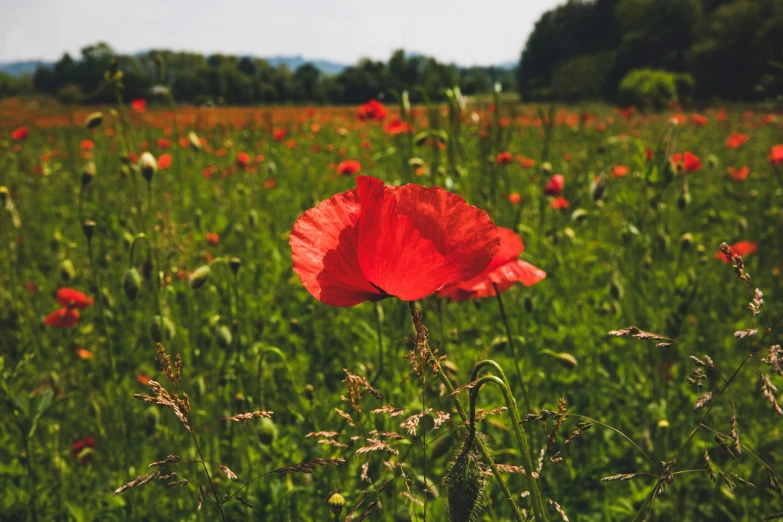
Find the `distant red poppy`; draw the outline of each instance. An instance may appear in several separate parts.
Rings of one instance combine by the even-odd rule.
[[[561,196],[552,200],[550,204],[550,208],[555,210],[559,210],[566,209],[570,207],[570,202]]]
[[[357,112],[357,116],[360,121],[384,121],[386,114],[386,110],[382,103],[374,99],[360,106]]]
[[[172,161],[172,154],[164,153],[159,157],[157,162],[159,170],[164,170],[168,169],[171,165]]]
[[[48,315],[44,320],[45,325],[52,328],[57,328],[66,329],[75,327],[79,323],[80,315],[77,309],[71,308],[62,308]]]
[[[494,285],[496,284],[501,294],[518,282],[526,286],[532,286],[547,277],[545,272],[518,258],[524,249],[524,245],[520,236],[510,229],[498,227],[498,231],[500,238],[500,247],[488,267],[480,274],[469,280],[446,287],[438,292],[438,296],[447,297],[455,301],[491,297],[495,295]]]
[[[57,290],[55,298],[60,305],[64,307],[73,308],[86,309],[94,303],[94,299],[88,296],[82,292],[68,287],[64,287]]]
[[[489,266],[499,247],[500,241],[496,227],[484,212],[468,204],[459,196],[437,187],[424,187],[411,184],[400,187],[386,187],[381,180],[359,175],[356,189],[335,195],[304,213],[296,222],[290,236],[294,269],[309,292],[319,301],[334,306],[352,306],[368,300],[375,301],[391,296],[407,301],[420,299],[448,285],[473,278]]]
[[[652,160],[653,156],[653,152],[652,148],[648,147],[645,150],[645,160],[646,162],[650,162]]]
[[[516,156],[517,161],[518,161],[523,168],[533,168],[535,165],[535,160],[528,158],[521,154]]]
[[[613,167],[612,172],[612,176],[617,178],[621,177],[625,177],[629,172],[629,168],[627,166],[623,165],[617,165]]]
[[[399,118],[395,118],[387,123],[384,127],[384,133],[391,135],[396,135],[413,132],[410,125]]]
[[[684,172],[691,173],[699,171],[702,167],[702,163],[699,157],[687,151],[684,153],[677,153],[671,156],[670,160],[675,171],[679,173]]]
[[[207,243],[211,246],[217,246],[219,243],[220,239],[218,234],[214,232],[208,232],[207,234],[206,232],[206,237]]]
[[[273,132],[273,140],[277,141],[281,141],[286,137],[288,133],[287,129],[283,128],[279,129],[275,129]]]
[[[90,360],[94,358],[94,353],[82,347],[80,347],[75,350],[75,355],[81,359],[87,360]]]
[[[345,160],[336,167],[336,171],[338,175],[345,176],[349,176],[357,174],[361,171],[361,163],[356,160]]]
[[[622,114],[625,120],[628,121],[631,119],[636,112],[636,107],[634,106],[630,106],[622,110]]]
[[[139,99],[133,100],[130,105],[133,110],[138,113],[142,113],[145,112],[146,106],[146,100],[141,98]]]
[[[292,140],[288,140],[285,144],[286,148],[287,148],[291,150],[295,149],[297,144],[296,140],[290,139]]]
[[[72,457],[81,465],[86,464],[89,456],[85,454],[85,450],[90,449],[94,449],[96,446],[96,437],[91,435],[75,441],[72,445]]]
[[[159,148],[166,149],[170,148],[172,144],[170,140],[163,138],[159,138],[157,141],[157,145]]]
[[[245,152],[239,152],[236,157],[236,164],[241,167],[247,167],[250,163],[251,159],[249,154]]]
[[[768,160],[769,164],[775,166],[779,166],[783,165],[783,144],[779,144],[772,147],[768,156]]]
[[[775,116],[771,114],[768,114],[763,117],[761,121],[766,124],[770,124],[775,122],[776,120]]]
[[[564,187],[564,177],[560,174],[554,174],[550,179],[545,186],[544,191],[545,195],[560,195]]]
[[[521,201],[522,199],[520,194],[515,192],[509,194],[508,198],[509,202],[513,205],[518,205]]]
[[[22,141],[26,139],[29,133],[28,127],[19,127],[11,132],[11,139],[14,141]]]
[[[729,174],[735,181],[740,182],[744,181],[749,175],[749,167],[745,166],[738,168],[732,166],[727,169]]]
[[[512,161],[512,156],[510,152],[506,151],[497,154],[496,159],[496,163],[501,166],[510,164]]]
[[[728,116],[724,108],[722,108],[718,111],[717,118],[719,122],[723,122],[727,120]]]
[[[756,252],[758,248],[758,244],[747,240],[743,240],[734,244],[729,247],[734,255],[743,257],[743,258]],[[729,263],[730,261],[729,257],[719,251],[717,252],[715,257],[725,263]]]
[[[699,126],[703,126],[707,124],[708,120],[706,116],[699,114],[693,114],[691,117],[691,121],[694,125]]]
[[[275,179],[271,178],[264,181],[263,185],[265,189],[273,189],[276,185],[277,183]]]
[[[139,370],[136,377],[138,382],[144,386],[145,386],[149,383],[150,377],[146,372],[140,371]]]
[[[735,149],[741,146],[749,140],[749,136],[743,134],[738,132],[732,132],[728,137],[726,143],[726,147],[730,149]]]
[[[84,139],[86,140],[81,140],[80,145],[81,150],[84,151],[90,151],[94,149],[94,143],[93,141],[89,139]]]

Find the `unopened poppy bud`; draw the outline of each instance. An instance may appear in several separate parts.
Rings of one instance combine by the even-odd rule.
[[[336,520],[341,513],[346,503],[345,499],[340,493],[336,492],[331,495],[327,501],[327,503]]]
[[[149,183],[153,177],[157,170],[157,162],[154,156],[149,152],[143,152],[139,159],[139,167],[143,176]]]
[[[211,269],[209,265],[203,265],[190,274],[189,279],[189,283],[192,289],[198,289],[202,287],[206,282],[209,278],[211,273]]]
[[[552,166],[550,162],[544,162],[543,164],[542,162],[541,168],[544,172],[551,173],[552,171]]]
[[[620,282],[614,277],[610,284],[610,293],[614,299],[622,299],[624,292],[624,290]]]
[[[153,320],[150,326],[150,335],[154,342],[159,343],[170,341],[176,335],[176,329],[172,321],[168,317],[164,316],[156,315]]]
[[[660,428],[664,429],[668,429],[670,426],[670,425],[669,421],[665,419],[662,419],[658,421],[657,426]]]
[[[255,209],[251,209],[248,214],[248,224],[251,228],[255,228],[258,222],[258,214],[256,210]]]
[[[714,169],[718,168],[720,163],[718,159],[714,154],[710,154],[706,159],[706,164],[708,168]]]
[[[193,151],[198,152],[202,151],[202,146],[199,138],[195,132],[191,131],[188,136],[188,139],[190,147]]]
[[[234,274],[235,275],[237,274],[239,269],[241,265],[241,260],[237,257],[232,257],[229,261],[229,266]]]
[[[73,263],[70,259],[64,259],[59,266],[59,270],[60,278],[63,282],[68,281],[74,278],[76,273]]]
[[[81,183],[82,187],[86,187],[92,180],[96,174],[96,167],[94,162],[90,161],[83,167],[81,175]]]
[[[680,210],[684,210],[690,203],[692,198],[689,191],[686,186],[680,194],[677,201],[678,207]]]
[[[586,220],[588,216],[588,212],[584,209],[579,208],[581,209],[577,209],[572,213],[571,217],[572,221],[579,223],[580,223]]]
[[[224,349],[230,346],[232,343],[233,338],[230,330],[227,326],[223,325],[218,328],[216,334],[219,347]]]
[[[101,126],[103,121],[104,117],[103,113],[99,112],[93,112],[87,116],[85,121],[85,125],[87,129],[92,130],[96,129]]]
[[[315,397],[315,389],[313,385],[312,384],[309,384],[305,385],[304,390],[305,397],[308,401],[312,403]]]
[[[151,259],[146,259],[140,266],[140,273],[145,280],[150,280],[152,277],[153,267]]]
[[[424,160],[421,160],[423,159],[417,157],[413,157],[408,160],[409,167],[410,166],[414,168],[414,169],[422,167],[425,165]]]
[[[690,250],[691,247],[693,243],[693,235],[690,233],[686,233],[681,236],[680,241],[681,246],[683,250]]]
[[[700,244],[700,245],[697,246],[697,252],[702,255],[706,253],[706,248],[705,246]]]
[[[129,268],[124,274],[123,283],[123,289],[126,296],[129,300],[133,301],[136,297],[140,288],[142,280],[141,275],[137,269],[133,268]]]
[[[82,222],[82,229],[85,236],[88,240],[91,240],[94,234],[94,230],[96,226],[96,222],[92,220],[88,219]]]
[[[480,457],[472,447],[464,447],[458,456],[451,464],[444,480],[450,517],[451,521],[468,521],[476,519],[485,501],[485,491],[487,480],[484,474],[485,465]]]
[[[554,355],[558,363],[562,366],[569,369],[573,369],[577,367],[578,363],[575,357],[567,352],[561,352]]]
[[[194,225],[196,229],[201,228],[202,222],[203,213],[202,209],[198,208],[197,208],[194,213]]]
[[[8,199],[9,195],[9,191],[7,187],[5,186],[0,186],[0,204],[5,205]]]
[[[265,445],[271,445],[275,440],[278,434],[278,430],[274,422],[270,418],[266,417],[260,420],[258,427],[258,436],[261,443]]]
[[[743,217],[740,217],[738,221],[738,226],[739,234],[743,236],[746,232],[748,228],[748,224],[747,220]]]
[[[591,190],[593,202],[594,200],[596,202],[602,199],[604,195],[606,190],[606,186],[603,180],[599,180],[592,185]]]

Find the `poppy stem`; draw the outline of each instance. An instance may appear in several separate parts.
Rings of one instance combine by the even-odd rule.
[[[517,522],[524,522],[524,518],[521,513],[512,494],[507,486],[488,449],[483,439],[477,438],[475,442],[483,458],[488,464],[494,477],[500,486],[503,493],[512,511]],[[436,370],[463,422],[468,421],[469,417],[459,398],[454,392],[454,386],[446,375],[441,365],[436,362],[435,370]],[[409,302],[409,306],[413,322],[417,332],[417,338],[420,337],[424,339],[424,347],[430,356],[434,361],[434,357],[426,340],[426,327],[424,326],[422,313],[416,309],[415,302]],[[543,517],[538,520],[547,520]]]
[[[378,344],[378,366],[376,370],[376,380],[380,378],[384,371],[384,346],[382,332],[382,312],[379,304],[376,300],[374,304],[374,308],[376,324],[376,333]]]
[[[519,359],[516,352],[516,347],[511,332],[510,325],[508,319],[499,289],[496,283],[493,283],[493,286],[497,300],[502,320],[504,324],[508,343],[510,347],[518,380],[522,391],[522,395],[527,412],[532,412],[527,390],[519,364]]]

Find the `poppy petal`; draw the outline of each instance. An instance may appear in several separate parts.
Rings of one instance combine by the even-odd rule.
[[[357,190],[352,190],[331,197],[315,207],[305,212],[296,222],[290,236],[294,271],[298,274],[307,290],[319,301],[334,306],[352,306],[367,300],[378,300],[385,297],[371,285],[359,267],[357,249],[360,209]]]

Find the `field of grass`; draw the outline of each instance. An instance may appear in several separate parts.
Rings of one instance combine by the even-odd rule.
[[[387,100],[385,118],[358,120],[356,108],[198,108],[161,105],[70,108],[41,101],[12,99],[0,102],[0,429],[0,520],[449,520],[521,520],[532,517],[531,477],[535,476],[547,520],[759,520],[783,511],[782,399],[774,398],[783,376],[778,358],[783,314],[783,153],[783,114],[763,105],[646,114],[601,106],[547,107],[510,104],[400,108]],[[547,273],[533,286],[514,285],[501,295],[458,302],[434,294],[414,302],[422,317],[397,297],[340,308],[314,299],[293,270],[289,234],[300,215],[328,198],[357,186],[356,175],[344,173],[346,159],[360,162],[360,173],[393,184],[439,185],[485,211],[497,226],[515,230],[526,244],[521,258]],[[476,397],[478,441],[446,476],[466,442],[474,366],[488,358],[502,367],[523,419],[518,433],[500,386],[483,386]],[[471,493],[483,486],[483,510],[470,513]],[[744,257],[731,262],[718,250],[723,241]],[[157,171],[146,167],[147,151],[156,159]],[[146,476],[115,496],[115,490],[141,476]],[[498,368],[485,365],[481,373],[500,375]],[[488,447],[493,464],[475,451]],[[529,460],[522,453],[522,437],[530,446]],[[155,381],[169,390],[154,395]],[[64,287],[85,293],[65,296]],[[155,347],[160,341],[171,363]]]

